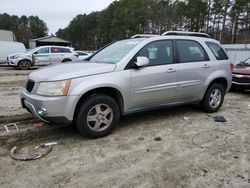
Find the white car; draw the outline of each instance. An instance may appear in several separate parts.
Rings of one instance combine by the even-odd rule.
[[[26,70],[30,68],[32,66],[48,65],[56,63],[66,62],[76,60],[78,59],[78,55],[74,50],[74,49],[69,47],[55,46],[41,46],[36,48],[35,48],[25,53],[13,54],[9,56],[8,57],[8,65],[11,66],[16,67],[22,70]]]
[[[76,51],[77,55],[78,53],[78,57],[80,60],[84,60],[93,54],[88,52],[82,51]]]

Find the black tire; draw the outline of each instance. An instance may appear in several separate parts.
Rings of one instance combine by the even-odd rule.
[[[201,103],[200,104],[203,111],[211,113],[216,112],[220,109],[220,108],[222,105],[224,100],[225,90],[225,88],[220,84],[216,83],[209,86],[209,87],[206,92],[206,93]],[[217,94],[215,98],[215,92],[218,92],[218,96]]]
[[[238,88],[237,87],[232,85],[230,89],[230,92],[235,92],[240,89]]]
[[[81,103],[76,112],[75,118],[74,121],[76,128],[80,133],[86,137],[92,138],[96,138],[103,137],[107,135],[112,132],[119,120],[120,114],[119,108],[115,100],[108,96],[99,94],[97,95],[93,95],[89,97]],[[96,112],[99,108],[101,113]],[[109,113],[106,116],[105,113]]]
[[[63,58],[62,63],[73,61],[70,59],[64,59]]]
[[[26,70],[30,69],[31,65],[31,62],[28,60],[21,60],[18,64],[18,68],[21,70]]]

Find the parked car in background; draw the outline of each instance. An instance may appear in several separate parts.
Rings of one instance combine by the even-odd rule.
[[[236,65],[233,70],[232,77],[232,89],[239,89],[246,90],[246,89],[250,90],[250,58],[249,58],[245,60]]]
[[[214,112],[218,111],[223,103],[225,93],[227,93],[231,86],[232,77],[231,73],[232,69],[231,62],[218,41],[207,37],[199,36],[200,37],[188,36],[185,32],[185,36],[177,35],[159,36],[147,38],[137,38],[118,41],[106,46],[90,57],[86,63],[70,63],[47,67],[33,72],[29,75],[26,87],[21,95],[21,102],[23,107],[43,121],[52,123],[69,124],[74,123],[76,127],[83,135],[94,138],[105,136],[113,130],[120,117],[127,114],[141,111],[169,106],[191,103],[198,103],[205,112]]]
[[[7,63],[8,61],[8,57],[10,54],[17,53],[25,53],[26,51],[26,49],[23,43],[17,42],[1,41],[0,42],[0,63]]]
[[[82,51],[76,51],[77,55],[78,53],[78,57],[80,60],[84,60],[93,54],[88,52]]]
[[[11,66],[16,67],[22,70],[26,70],[33,66],[49,65],[50,64],[67,62],[75,60],[77,60],[78,56],[74,49],[70,47],[54,46],[41,46],[31,50],[26,53],[18,54],[13,54],[8,57],[8,65]]]

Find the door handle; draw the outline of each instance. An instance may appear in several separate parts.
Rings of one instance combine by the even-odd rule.
[[[207,69],[205,68],[210,68],[210,66],[206,64],[205,65],[204,63],[203,68]]]
[[[171,73],[176,72],[176,69],[170,68],[167,70],[167,73]]]

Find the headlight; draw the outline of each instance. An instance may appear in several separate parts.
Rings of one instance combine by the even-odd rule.
[[[11,59],[16,59],[22,56],[16,55],[11,57],[13,58]]]
[[[62,80],[64,81],[47,82],[41,82],[39,85],[37,92],[37,94],[41,95],[56,96],[66,96],[68,92],[70,85],[70,80]]]

